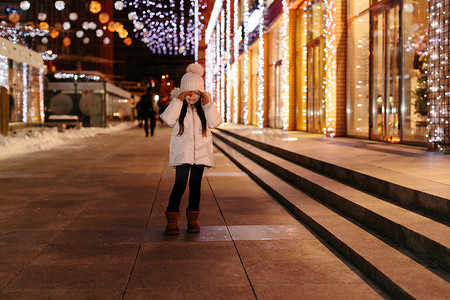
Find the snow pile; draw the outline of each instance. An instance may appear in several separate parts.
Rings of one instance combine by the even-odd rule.
[[[30,153],[43,150],[47,150],[66,145],[85,138],[89,138],[101,134],[106,134],[123,130],[136,126],[137,122],[123,122],[108,128],[90,127],[83,127],[80,129],[69,129],[64,132],[58,132],[56,127],[48,128],[44,128],[39,131],[22,132],[12,136],[4,136],[0,135],[0,159],[2,159],[16,155]]]

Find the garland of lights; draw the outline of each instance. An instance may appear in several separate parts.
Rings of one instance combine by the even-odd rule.
[[[222,111],[220,95],[220,78],[217,77],[220,76],[220,23],[214,28],[216,28],[216,32],[215,37],[216,38],[215,43],[216,43],[215,48],[215,69],[214,74],[215,74],[214,78],[215,84],[216,97],[219,111],[221,111],[221,115],[223,116]]]
[[[15,23],[14,27],[2,25],[0,25],[0,36],[6,38],[10,41],[16,44],[20,41],[22,44],[26,44],[25,38],[33,38],[37,36],[44,36],[50,32],[47,30],[42,30],[38,28],[34,28],[30,26],[23,24]]]
[[[40,109],[40,122],[44,122],[45,117],[44,104],[44,69],[42,68],[40,69],[39,70],[39,99],[40,99],[39,103]]]
[[[449,150],[450,144],[450,127],[449,123],[450,117],[450,80],[449,57],[449,51],[450,45],[449,41],[450,35],[448,28],[450,21],[450,6],[447,1],[439,0],[429,0],[429,48],[428,81],[429,91],[427,104],[428,116],[427,120],[428,124],[427,128],[428,132],[427,139],[431,146],[440,151]]]
[[[233,43],[234,41],[233,52],[234,65],[233,80],[234,85],[233,94],[233,123],[237,124],[238,120],[238,112],[239,96],[238,92],[239,84],[238,80],[239,64],[238,57],[239,59],[239,42],[240,42],[239,38],[241,35],[237,33],[239,33],[238,12],[239,12],[238,1],[234,0],[233,3],[233,28],[234,36]]]
[[[28,83],[28,65],[25,63],[23,63],[22,68],[23,72],[22,76],[23,86],[23,97],[22,101],[23,105],[22,110],[22,117],[23,117],[22,121],[26,123],[28,120]]]
[[[222,72],[218,73],[220,74],[220,89],[221,93],[220,97],[221,107],[221,113],[223,118],[225,119],[226,108],[225,93],[225,75],[223,71],[225,67],[225,61],[224,56],[225,50],[224,52],[225,44],[225,24],[224,11],[222,10],[220,22],[220,69]]]
[[[198,62],[198,56],[199,38],[199,11],[198,0],[195,0],[194,19],[195,17],[195,29],[194,48],[194,52],[195,62]]]
[[[226,87],[226,121],[229,122],[231,121],[231,56],[231,18],[231,0],[227,0],[226,3],[226,58],[225,56],[226,62],[226,74],[227,78]]]
[[[244,27],[244,46],[243,53],[244,51],[243,68],[243,80],[244,88],[243,111],[243,116],[244,124],[248,126],[248,120],[249,110],[248,106],[249,94],[249,85],[248,76],[249,74],[248,69],[249,53],[248,49],[249,37],[248,26],[249,12],[248,1],[244,1],[243,25]]]
[[[258,90],[257,101],[258,105],[257,110],[257,119],[259,128],[263,128],[264,124],[264,54],[265,56],[264,49],[264,0],[259,0],[259,8],[258,6],[260,18],[259,23],[259,35],[258,66]]]
[[[9,86],[9,80],[8,78],[9,72],[8,57],[4,56],[0,54],[0,85],[5,87],[8,88]]]
[[[140,35],[141,42],[145,43],[152,53],[174,55],[182,54],[183,55],[191,54],[196,56],[196,60],[198,60],[198,46],[200,37],[199,30],[203,30],[203,24],[198,20],[201,14],[198,0],[189,0],[190,6],[189,10],[185,10],[185,1],[182,0],[177,4],[176,0],[170,0],[166,1],[162,0],[143,1],[139,0],[131,0],[127,1],[123,1],[124,7],[128,7],[135,10],[134,12],[133,22],[137,28],[133,29],[138,39]],[[207,4],[203,4],[201,9],[205,9]],[[186,25],[186,16],[189,20]]]
[[[336,98],[336,42],[335,31],[336,23],[335,25],[336,4],[335,0],[325,0],[326,9],[324,34],[326,39],[325,46],[326,79],[325,88],[325,98],[322,104],[326,106],[326,128],[323,129],[323,133],[331,136],[335,136],[336,121],[336,112],[335,108]]]
[[[307,46],[308,26],[307,19],[307,11],[308,7],[306,4],[303,9],[304,10],[303,15],[303,21],[304,19],[303,28],[303,42],[304,40],[302,47],[303,52],[302,63],[302,68],[304,73],[303,84],[303,88],[302,103],[304,103],[302,111],[303,121],[305,125],[305,129],[306,131],[307,121],[307,93],[308,89],[307,62],[308,51]]]
[[[281,40],[282,57],[281,74],[282,74],[281,79],[281,96],[282,102],[281,113],[281,117],[283,130],[287,130],[289,125],[289,36],[288,32],[289,20],[289,4],[288,0],[282,0],[282,17]]]

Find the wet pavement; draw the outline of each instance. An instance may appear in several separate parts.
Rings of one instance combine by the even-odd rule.
[[[178,237],[164,235],[165,220],[164,213],[174,179],[174,170],[168,167],[168,151],[171,128],[158,125],[155,136],[146,138],[141,127],[82,140],[81,144],[73,143],[57,149],[13,157],[0,161],[0,299],[79,299],[83,298],[106,299],[334,299],[382,298],[386,296],[355,268],[313,233],[220,152],[215,148],[216,167],[206,170],[202,185],[201,214],[199,218],[201,234],[186,233],[186,218],[182,213],[179,222],[181,233]],[[180,208],[183,213],[187,204],[187,191]]]

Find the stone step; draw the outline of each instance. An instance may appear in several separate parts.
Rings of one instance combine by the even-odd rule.
[[[417,177],[409,176],[407,174],[390,171],[388,172],[384,169],[378,168],[372,165],[365,165],[347,160],[346,161],[338,160],[335,156],[319,153],[313,153],[296,149],[290,149],[287,147],[280,147],[275,138],[272,143],[269,139],[262,139],[264,142],[253,137],[241,135],[233,131],[220,127],[218,130],[247,143],[309,169],[346,183],[386,199],[388,199],[410,209],[416,210],[428,216],[441,221],[448,225],[450,224],[450,191],[448,185],[430,180],[425,180],[417,181]]]
[[[359,222],[365,226],[388,238],[396,244],[409,249],[445,270],[450,271],[450,228],[443,224],[403,208],[338,181],[304,168],[237,139],[219,132],[214,132],[216,136],[256,162],[295,186],[337,209],[343,214]]]
[[[448,296],[450,291],[450,286],[448,282],[449,275],[444,271],[431,271],[419,262],[420,260],[411,255],[406,255],[407,251],[400,251],[344,217],[333,210],[272,173],[247,157],[218,138],[219,135],[215,132],[214,144],[234,162],[280,201],[298,217],[358,267],[381,287],[396,298],[414,298],[419,299],[444,298]],[[251,152],[258,149],[250,149],[250,145],[246,145]]]

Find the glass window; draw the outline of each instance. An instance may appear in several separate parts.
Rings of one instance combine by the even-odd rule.
[[[309,12],[309,16],[308,37],[309,41],[319,37],[324,34],[324,26],[325,22],[324,20],[326,8],[325,10],[325,5],[326,4],[321,1],[311,5],[308,10]]]
[[[402,108],[403,120],[403,141],[426,142],[427,110],[426,100],[427,86],[427,67],[428,55],[427,51],[428,41],[428,26],[427,13],[428,4],[427,0],[404,0],[403,19],[403,62],[404,72],[403,81],[405,94],[404,95],[404,104]]]
[[[360,13],[369,8],[370,2],[369,0],[348,0],[347,3],[347,14],[348,18],[351,18],[355,16]]]
[[[296,129],[306,131],[307,129],[307,109],[306,105],[307,95],[307,35],[307,11],[302,7],[297,10],[296,29],[296,88],[297,86],[296,95],[296,109],[297,109],[296,113],[297,117],[296,122]]]
[[[258,67],[258,53],[259,53],[258,49],[259,41],[253,44],[250,49],[250,86],[251,90],[249,94],[250,94],[250,99],[249,99],[251,103],[250,108],[250,114],[251,118],[250,123],[253,125],[257,125],[258,122],[256,114],[257,112],[257,89]]]
[[[348,98],[347,104],[348,126],[348,135],[369,138],[369,87],[370,65],[369,54],[370,40],[369,36],[370,32],[370,13],[365,14],[351,21],[348,26]]]

